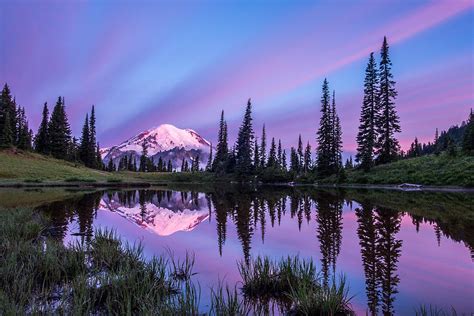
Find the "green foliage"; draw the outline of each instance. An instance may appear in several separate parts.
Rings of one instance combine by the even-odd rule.
[[[391,69],[392,65],[389,54],[389,47],[385,36],[380,54],[381,58],[379,66],[379,72],[380,84],[378,106],[375,123],[378,137],[376,144],[377,163],[381,164],[395,161],[399,154],[400,148],[399,143],[394,134],[401,132],[399,117],[396,110],[395,104],[395,100],[398,94],[395,88],[395,83]]]
[[[253,170],[252,157],[253,159],[253,148],[254,134],[252,124],[252,118],[251,101],[249,98],[247,105],[241,127],[240,127],[236,144],[236,169],[236,173],[240,176],[246,176],[251,174]]]
[[[57,102],[53,110],[49,124],[48,129],[50,148],[50,152],[53,157],[60,159],[64,159],[68,158],[70,153],[68,149],[71,139],[71,132],[69,124],[65,110],[64,98],[58,97]]]
[[[38,153],[45,154],[49,154],[50,149],[49,148],[49,135],[48,131],[49,119],[49,112],[46,101],[44,104],[42,115],[42,120],[35,138],[35,149]]]
[[[346,183],[373,184],[394,184],[411,183],[427,185],[448,185],[470,187],[474,187],[474,157],[458,155],[453,157],[445,153],[438,156],[431,155],[401,160],[388,164],[374,167],[370,172],[365,172],[361,170],[350,170],[346,171],[347,177]],[[328,183],[332,183],[336,182],[335,177],[325,179],[321,182]]]
[[[379,93],[379,81],[374,54],[371,52],[368,64],[365,71],[364,90],[364,96],[361,110],[359,130],[357,136],[357,145],[358,143],[356,161],[360,163],[361,168],[367,171],[373,166],[374,150],[377,133],[375,127],[376,110],[378,109]]]
[[[471,110],[467,124],[463,136],[462,146],[462,150],[466,153],[472,155],[474,155],[474,114],[472,110],[471,108]]]
[[[248,264],[244,262],[239,262],[239,271],[241,275],[243,284],[242,290],[246,298],[254,301],[267,302],[270,300],[274,300],[284,303],[297,314],[310,315],[336,315],[340,313],[348,314],[352,313],[349,303],[351,299],[348,295],[348,287],[344,278],[342,275],[338,283],[334,278],[330,285],[326,285],[324,281],[318,275],[315,266],[312,261],[301,260],[299,257],[291,257],[283,258],[278,261],[273,261],[267,257],[257,257]]]

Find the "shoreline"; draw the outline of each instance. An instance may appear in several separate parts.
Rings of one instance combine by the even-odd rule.
[[[200,185],[205,184],[209,185],[221,183],[219,182],[180,182],[169,181],[165,182],[43,182],[39,183],[31,182],[10,182],[0,183],[0,189],[5,188],[147,188],[172,185]],[[391,184],[321,184],[299,183],[236,183],[230,183],[234,185],[240,184],[244,185],[267,186],[302,187],[313,187],[316,189],[361,189],[384,190],[392,190],[406,192],[457,192],[474,193],[474,188],[458,186],[438,186],[422,185],[418,188],[400,188],[399,185]]]

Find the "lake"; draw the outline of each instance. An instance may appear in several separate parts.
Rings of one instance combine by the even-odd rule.
[[[171,251],[177,258],[184,258],[187,252],[195,254],[194,278],[201,287],[201,305],[209,304],[209,288],[223,282],[233,285],[242,281],[236,263],[262,255],[277,259],[290,255],[313,260],[322,278],[328,279],[344,274],[349,284],[352,308],[359,314],[371,313],[409,315],[422,304],[431,304],[449,311],[451,306],[460,314],[471,314],[474,310],[474,194],[466,192],[447,193],[439,192],[405,192],[394,190],[319,190],[312,187],[296,187],[272,186],[255,188],[231,187],[180,186],[172,188],[113,190],[89,192],[72,192],[62,195],[51,194],[54,201],[42,200],[36,208],[50,216],[55,226],[54,236],[66,243],[77,241],[87,243],[96,228],[114,229],[121,238],[132,243],[141,241],[146,256],[150,257]],[[21,201],[31,201],[32,195],[48,197],[48,189],[34,190],[12,190],[0,196],[9,196],[9,206],[22,205]],[[272,313],[279,313],[278,307],[273,307]]]

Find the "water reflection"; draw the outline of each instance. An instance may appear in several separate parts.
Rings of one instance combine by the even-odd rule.
[[[360,255],[366,298],[363,311],[373,315],[381,314],[388,315],[394,314],[401,280],[398,266],[403,254],[405,241],[400,234],[403,219],[407,219],[418,233],[422,224],[429,224],[432,228],[432,243],[439,247],[443,238],[448,238],[465,244],[473,258],[473,196],[469,194],[449,194],[410,192],[322,191],[305,188],[270,187],[257,190],[246,188],[234,188],[230,190],[219,188],[203,193],[195,190],[183,191],[159,190],[134,190],[99,192],[89,194],[63,201],[50,203],[39,208],[54,221],[53,233],[57,239],[64,239],[67,234],[75,236],[82,242],[87,242],[93,234],[95,217],[101,212],[112,212],[139,228],[167,239],[177,234],[191,234],[205,223],[215,226],[212,238],[219,257],[225,257],[226,243],[230,228],[240,244],[241,258],[248,263],[253,253],[252,247],[257,244],[259,248],[267,242],[266,237],[271,231],[285,225],[296,225],[302,237],[300,246],[314,248],[319,244],[319,254],[314,253],[319,259],[322,276],[327,284],[336,273],[344,237],[356,238],[360,247]],[[356,226],[353,235],[343,234],[346,215],[348,223]],[[304,227],[309,227],[313,232],[313,242],[303,233]],[[70,223],[76,223],[75,229],[70,229]],[[280,253],[278,258],[287,254]],[[349,219],[354,214],[354,220]]]

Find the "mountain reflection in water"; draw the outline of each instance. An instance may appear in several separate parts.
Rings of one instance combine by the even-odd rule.
[[[264,187],[257,190],[248,188],[213,189],[203,194],[197,191],[143,190],[130,190],[90,193],[81,197],[47,204],[39,208],[50,215],[56,227],[55,234],[57,239],[70,240],[74,234],[80,242],[87,242],[96,227],[107,227],[116,229],[119,236],[132,240],[140,238],[149,254],[160,254],[165,246],[177,252],[188,250],[196,252],[196,268],[201,285],[216,285],[218,281],[217,273],[230,283],[240,281],[236,264],[239,259],[247,262],[255,255],[268,255],[276,259],[292,254],[316,260],[324,282],[329,282],[342,271],[350,282],[350,295],[356,295],[352,304],[358,313],[379,314],[411,314],[419,304],[435,304],[446,309],[452,305],[460,313],[474,311],[470,298],[474,295],[472,265],[474,254],[473,194],[464,193],[442,193],[350,190],[346,191],[324,191],[301,187]]]

